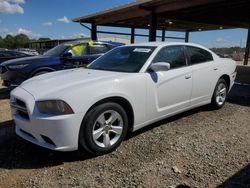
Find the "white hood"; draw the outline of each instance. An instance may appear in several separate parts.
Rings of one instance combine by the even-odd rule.
[[[67,91],[67,89],[73,89],[76,87],[82,86],[80,87],[86,86],[91,83],[91,84],[97,82],[104,81],[104,80],[116,78],[118,75],[125,74],[125,73],[106,71],[93,70],[89,69],[80,68],[78,69],[73,69],[55,72],[46,74],[32,78],[24,82],[19,86],[24,89],[31,94],[37,99],[38,97],[45,96],[49,94],[55,93],[59,96],[61,91]]]

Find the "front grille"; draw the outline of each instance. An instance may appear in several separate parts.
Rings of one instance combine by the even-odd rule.
[[[54,142],[48,137],[43,135],[40,135],[46,143],[50,144],[51,145],[56,146]]]
[[[17,99],[13,99],[15,100],[11,102],[11,107],[16,110],[16,114],[17,114],[24,119],[28,120],[30,119],[29,116],[25,102],[21,101],[23,100]]]
[[[21,129],[19,130],[24,134],[25,134],[30,137],[34,139],[36,139],[33,135]]]
[[[22,101],[18,99],[16,99],[16,104],[22,107],[26,108],[26,104]]]
[[[6,67],[4,66],[0,66],[0,74],[2,74],[8,71]]]

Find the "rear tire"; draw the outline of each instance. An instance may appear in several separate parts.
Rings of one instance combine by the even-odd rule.
[[[81,127],[79,135],[79,145],[87,151],[91,153],[96,155],[100,155],[108,153],[114,151],[121,143],[125,137],[128,131],[128,118],[126,113],[124,109],[118,104],[109,102],[111,103],[107,103],[101,104],[95,107],[88,112],[83,121]]]
[[[228,88],[227,84],[225,80],[221,78],[222,79],[219,79],[216,85],[213,95],[211,103],[211,105],[214,109],[218,109],[222,108],[225,104],[227,97],[228,92]]]

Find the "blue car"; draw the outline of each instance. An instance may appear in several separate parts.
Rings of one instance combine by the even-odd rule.
[[[70,42],[59,45],[45,53],[44,55],[17,59],[7,61],[1,64],[0,69],[1,78],[3,81],[3,85],[7,87],[20,85],[24,81],[32,77],[54,71],[73,68],[83,67],[90,63],[94,60],[110,50],[118,46],[124,45],[123,43],[111,42],[97,42],[92,41],[88,42],[78,41],[73,41],[75,42]]]

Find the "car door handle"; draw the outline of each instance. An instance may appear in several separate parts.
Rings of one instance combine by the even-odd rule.
[[[191,77],[191,75],[187,75],[186,74],[185,79],[190,79]]]
[[[212,69],[215,71],[216,71],[219,69],[217,68]]]

